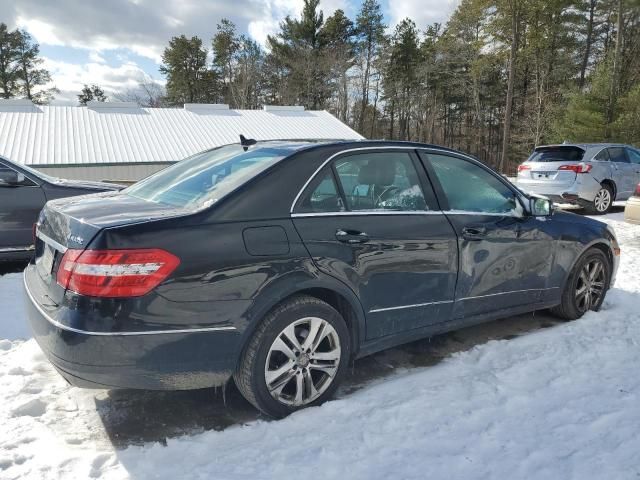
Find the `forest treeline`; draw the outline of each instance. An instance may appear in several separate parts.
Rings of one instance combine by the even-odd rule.
[[[364,0],[355,18],[348,18],[341,9],[326,17],[318,0],[305,0],[300,18],[284,18],[277,33],[268,37],[266,49],[244,35],[228,20],[220,21],[209,45],[197,37],[173,37],[164,52],[161,71],[167,78],[166,102],[177,105],[187,102],[225,102],[236,108],[258,108],[264,104],[304,105],[308,109],[326,109],[366,137],[422,141],[461,149],[504,171],[511,171],[537,144],[566,141],[615,141],[640,144],[640,0],[463,0],[446,24],[418,25],[408,17],[389,30],[378,0]]]
[[[368,138],[422,141],[461,149],[510,174],[537,144],[566,141],[583,142],[615,141],[640,145],[640,0],[462,0],[446,24],[418,25],[408,17],[391,28],[377,0],[363,0],[353,19],[340,10],[325,16],[320,0],[301,0],[304,4],[300,17],[286,17],[264,46],[239,31],[231,21],[223,18],[213,31],[211,40],[182,35],[171,38],[163,53],[160,71],[167,81],[164,90],[155,82],[142,83],[139,89],[113,95],[116,99],[134,101],[144,106],[180,106],[184,103],[228,103],[232,108],[252,109],[267,105],[302,105],[308,109],[326,109]],[[50,78],[40,66],[37,47],[25,31],[8,31],[5,24],[0,24],[0,97],[24,96],[44,104],[56,92],[45,87]],[[98,85],[87,85],[78,96],[80,103],[107,98]]]

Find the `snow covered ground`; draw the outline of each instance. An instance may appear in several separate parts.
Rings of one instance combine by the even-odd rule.
[[[308,477],[330,479],[442,479],[514,478],[519,479],[640,479],[640,233],[640,227],[623,223],[620,212],[605,219],[615,228],[622,246],[622,261],[615,288],[609,292],[601,313],[590,313],[576,322],[547,324],[526,333],[516,329],[519,317],[476,329],[515,328],[516,338],[482,341],[429,367],[396,368],[391,375],[371,381],[354,392],[344,390],[339,399],[295,414],[281,421],[241,420],[221,431],[210,430],[169,437],[165,442],[148,442],[119,449],[118,428],[126,429],[126,422],[114,423],[104,410],[115,416],[127,392],[111,397],[105,393],[70,388],[51,368],[33,340],[14,340],[24,336],[19,274],[0,277],[0,338],[0,355],[0,478],[61,478],[262,479]],[[167,424],[195,406],[184,396],[159,396]]]

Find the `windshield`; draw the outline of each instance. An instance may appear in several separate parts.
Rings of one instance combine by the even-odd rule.
[[[246,152],[241,145],[229,145],[200,153],[179,162],[122,191],[126,194],[149,201],[166,204],[176,207],[196,210],[209,206],[279,161],[292,152],[287,149],[272,147],[249,147]]]
[[[529,158],[527,162],[580,162],[583,158],[585,152],[582,148],[571,146],[565,147],[549,147],[537,149]]]

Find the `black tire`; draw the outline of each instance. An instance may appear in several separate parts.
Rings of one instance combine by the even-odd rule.
[[[614,193],[612,188],[607,184],[602,184],[601,187],[593,201],[587,205],[586,209],[589,214],[594,215],[603,215],[608,213],[611,209],[614,199]],[[602,201],[602,195],[609,200],[604,204],[604,208],[602,203],[598,203],[599,199]]]
[[[605,254],[599,248],[592,248],[585,252],[582,256],[576,263],[568,278],[563,290],[561,300],[561,304],[551,309],[552,314],[566,320],[574,320],[580,318],[589,310],[598,311],[602,305],[608,289],[611,277],[611,263]],[[578,289],[581,289],[584,284],[581,275],[585,268],[596,261],[600,262],[603,268],[602,283],[602,292],[596,301],[590,302],[587,309],[577,297]]]
[[[299,409],[319,405],[332,397],[343,378],[351,357],[351,344],[349,332],[345,322],[339,312],[326,303],[314,297],[301,295],[287,300],[272,310],[262,321],[244,349],[240,362],[234,374],[235,383],[244,397],[260,411],[272,417],[282,418]],[[317,318],[325,321],[333,328],[339,341],[340,357],[339,362],[331,381],[319,397],[303,405],[288,405],[274,398],[267,387],[265,368],[272,346],[278,337],[282,338],[283,330],[305,318]],[[297,380],[295,376],[290,381]]]

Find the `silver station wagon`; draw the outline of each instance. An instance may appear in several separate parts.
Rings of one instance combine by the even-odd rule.
[[[627,200],[633,193],[636,186],[640,181],[640,150],[628,145],[600,143],[602,144],[568,144],[541,146],[535,148],[529,159],[519,166],[516,185],[527,193],[543,195],[557,203],[568,203],[584,207],[590,214],[604,214],[609,211],[614,201]]]

